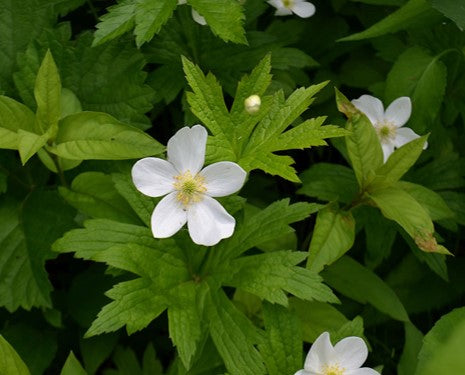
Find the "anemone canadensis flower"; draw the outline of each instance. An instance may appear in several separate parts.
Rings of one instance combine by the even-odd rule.
[[[368,349],[363,339],[356,337],[348,337],[341,340],[333,347],[330,341],[329,332],[324,332],[314,342],[306,358],[303,370],[298,371],[293,375],[380,375],[377,371],[366,367],[361,368],[368,355]]]
[[[312,16],[315,12],[315,6],[311,3],[304,0],[270,0],[267,2],[278,10],[275,11],[275,15],[280,16],[290,15],[294,13],[302,18],[307,18]]]
[[[148,196],[153,197],[166,196],[156,205],[151,218],[151,229],[155,238],[166,238],[175,234],[187,221],[188,231],[193,241],[197,244],[208,246],[212,246],[216,244],[222,239],[230,237],[234,233],[235,220],[214,197],[222,197],[235,193],[243,186],[247,173],[236,163],[225,161],[212,164],[202,169],[204,163],[207,138],[207,131],[202,125],[196,125],[191,128],[187,127],[181,128],[167,143],[167,160],[151,157],[145,158],[136,162],[132,169],[132,177],[134,184],[139,191]]]
[[[368,95],[362,95],[361,97],[352,101],[355,107],[366,115],[374,127],[380,140],[384,156],[384,163],[394,151],[394,149],[400,147],[413,140],[420,137],[412,129],[402,126],[407,122],[410,117],[412,109],[411,101],[409,97],[399,97],[391,103],[385,111],[383,104],[378,98]],[[425,141],[424,149],[428,146]]]

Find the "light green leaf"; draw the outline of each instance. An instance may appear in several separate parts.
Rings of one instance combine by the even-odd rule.
[[[289,199],[284,199],[276,202],[247,219],[242,225],[238,226],[232,238],[227,241],[220,242],[215,251],[216,257],[213,263],[217,266],[221,266],[225,260],[237,257],[247,250],[262,243],[270,241],[295,231],[288,224],[302,220],[319,209],[321,205],[300,202],[295,204],[289,204]]]
[[[302,338],[307,342],[314,342],[316,339],[322,332],[327,331],[331,333],[336,332],[343,326],[349,322],[347,318],[333,306],[327,303],[312,301],[305,301],[291,297],[289,300],[290,306],[293,312],[299,319],[302,329]]]
[[[264,359],[269,374],[274,375],[291,374],[302,368],[302,343],[299,322],[296,316],[287,309],[281,306],[265,303],[263,306],[263,315],[266,332],[266,338],[265,343],[259,346],[260,352]]]
[[[417,202],[421,204],[424,209],[428,212],[431,219],[435,221],[454,217],[454,213],[449,207],[441,196],[437,193],[421,185],[420,185],[405,181],[399,181],[395,186],[402,189],[414,198]]]
[[[198,291],[200,286],[192,281],[182,284],[172,292],[172,296],[171,303],[168,310],[169,328],[170,337],[173,343],[177,348],[180,357],[185,367],[189,370],[197,350],[197,346],[201,338],[202,330],[202,312],[199,307],[198,298]]]
[[[264,342],[263,332],[261,331],[235,307],[221,289],[217,292],[208,294],[208,319],[210,323],[210,334],[218,351],[223,359],[227,369],[231,375],[264,375],[266,372],[261,356],[254,345]]]
[[[158,33],[163,25],[168,21],[177,5],[177,0],[165,0],[161,1],[157,0],[136,0],[135,18],[136,26],[134,32],[136,36],[136,43],[139,48],[144,43],[150,41],[156,33]]]
[[[376,174],[382,176],[383,183],[393,183],[398,181],[414,164],[422,152],[428,136],[423,136],[412,141],[395,150],[388,159],[376,172]]]
[[[302,181],[302,187],[296,192],[325,201],[339,201],[345,203],[350,203],[354,198],[358,191],[358,186],[353,171],[349,168],[338,164],[322,163],[318,163],[313,165],[307,170],[302,173],[299,177]]]
[[[68,116],[61,121],[59,130],[56,140],[56,146],[49,149],[59,156],[70,159],[105,159],[116,160],[138,158],[158,154],[163,151],[163,146],[147,134],[138,129],[120,122],[108,114],[95,112],[82,112]]]
[[[352,133],[346,137],[347,152],[361,190],[374,178],[374,173],[383,163],[383,155],[380,142],[374,127],[366,116],[355,108],[355,106],[341,93],[336,88],[336,98],[338,109],[348,117],[346,129]]]
[[[116,38],[133,28],[135,19],[136,5],[135,0],[124,0],[119,2],[119,4],[107,8],[107,12],[100,18],[100,22],[96,26],[97,30],[95,31],[94,40],[91,46],[96,46]]]
[[[20,155],[21,161],[23,165],[34,155],[47,144],[47,142],[49,139],[50,135],[48,132],[44,134],[40,135],[20,129],[17,134],[18,138],[18,150]]]
[[[87,373],[79,362],[76,358],[73,352],[71,351],[67,358],[67,359],[61,371],[60,375],[87,375]]]
[[[458,308],[443,316],[428,333],[424,337],[423,345],[418,356],[418,363],[415,375],[433,375],[441,373],[448,374],[455,373],[459,374],[465,372],[465,358],[462,350],[465,344],[465,308]]]
[[[435,56],[431,56],[429,52],[417,46],[405,51],[396,61],[388,75],[385,88],[385,97],[387,102],[391,102],[398,97],[403,96],[409,96],[412,100],[412,115],[409,121],[408,126],[414,129],[418,132],[424,132],[431,129],[437,117],[444,98],[447,80],[447,71],[445,65],[439,60],[443,54]]]
[[[0,335],[0,373],[7,375],[29,375],[30,373],[27,367],[24,363],[11,345]]]
[[[47,51],[38,71],[35,83],[34,91],[34,95],[37,105],[37,113],[36,115],[38,128],[37,130],[42,134],[46,132],[50,129],[50,134],[55,135],[58,129],[58,121],[61,116],[61,83],[59,73],[50,50]]]
[[[231,262],[231,268],[237,271],[224,283],[256,295],[273,303],[277,303],[286,306],[288,303],[285,291],[305,300],[315,300],[325,302],[338,302],[337,298],[332,294],[331,290],[321,283],[321,279],[315,272],[296,266],[306,258],[307,254],[303,252],[278,251],[263,254],[244,257],[239,258]]]
[[[225,41],[231,41],[236,43],[247,44],[247,40],[245,36],[245,32],[242,25],[244,18],[244,16],[241,4],[237,1],[233,0],[186,0],[201,16],[203,16],[213,32]]]
[[[433,235],[434,233],[434,226],[428,213],[413,197],[403,190],[393,187],[385,188],[374,191],[368,195],[381,211],[385,217],[396,222],[413,238],[420,249],[427,252],[434,252],[448,254],[448,250],[442,246],[437,244],[436,240]]]
[[[363,266],[348,256],[344,256],[325,270],[323,273],[323,278],[330,286],[346,296],[362,304],[367,303],[396,320],[408,322],[409,318],[405,309],[398,297],[390,287],[380,278],[374,273]]]
[[[355,222],[351,213],[349,212],[340,211],[337,206],[330,205],[318,211],[315,227],[309,249],[309,254],[307,262],[307,268],[314,272],[318,273],[324,269],[324,267],[333,263],[349,250],[353,245],[355,237]]]
[[[6,96],[0,96],[0,148],[13,149],[18,149],[18,142],[19,138],[16,132],[21,129],[26,131],[33,132],[34,128],[35,115],[31,110],[24,105]]]
[[[84,172],[77,176],[72,183],[71,188],[59,187],[59,192],[71,206],[92,217],[97,218],[104,218],[130,224],[140,224],[140,221],[123,197],[119,195],[114,186],[111,176],[100,172]]]
[[[448,18],[454,21],[459,28],[462,32],[465,28],[465,8],[462,3],[458,2],[455,0],[428,0],[432,7],[438,10]]]
[[[82,107],[80,102],[76,95],[70,90],[66,88],[61,88],[61,114],[60,119],[72,114],[77,113],[82,111]]]
[[[431,9],[431,7],[426,0],[409,0],[406,4],[388,16],[364,31],[350,35],[350,36],[339,39],[339,41],[353,41],[376,37],[406,29],[415,25],[428,23],[426,22],[436,16],[436,12]]]

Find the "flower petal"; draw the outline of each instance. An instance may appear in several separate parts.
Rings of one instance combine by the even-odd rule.
[[[393,143],[396,147],[400,147],[409,142],[420,137],[420,136],[415,133],[412,129],[405,127],[403,127],[396,130],[396,136]]]
[[[368,354],[368,350],[364,340],[359,337],[352,336],[343,339],[337,343],[334,347],[334,352],[335,350],[337,360],[340,366],[350,370],[353,369],[357,369],[361,367],[367,358]]]
[[[167,161],[157,158],[149,157],[140,160],[135,163],[131,171],[133,182],[137,189],[144,194],[151,197],[159,197],[168,194],[174,190],[173,184],[174,178],[178,173],[175,169],[172,164]]]
[[[307,18],[312,16],[315,12],[315,7],[312,3],[306,2],[297,2],[292,9],[292,11],[300,17],[303,18]]]
[[[207,24],[207,23],[204,17],[199,14],[196,10],[192,9],[192,17],[195,22],[203,26]]]
[[[379,122],[383,121],[384,113],[384,108],[382,102],[378,98],[368,95],[363,95],[359,98],[351,101],[354,106],[368,117],[370,121],[373,125]]]
[[[213,197],[223,197],[237,192],[244,184],[247,173],[237,164],[233,162],[225,161],[212,164],[204,168],[199,174],[205,178],[204,182],[207,189],[206,194]]]
[[[205,195],[202,201],[194,204],[188,209],[188,227],[189,233],[192,239],[196,244],[208,246],[212,246],[218,243],[221,239],[230,237],[233,234],[235,225],[235,219],[214,199]]]
[[[386,110],[384,117],[386,121],[393,123],[397,127],[401,127],[407,122],[411,115],[412,107],[411,101],[409,97],[399,97],[390,104]]]
[[[394,144],[392,143],[381,143],[381,145],[383,153],[384,158],[384,162],[386,162],[389,157],[394,151]]]
[[[155,238],[166,238],[175,234],[187,221],[187,214],[183,206],[176,198],[177,192],[172,192],[165,197],[158,203],[153,212],[151,219],[151,226],[152,232]]]
[[[292,11],[289,9],[285,7],[281,7],[283,8],[279,8],[275,11],[275,15],[278,16],[283,16],[292,15]]]
[[[330,341],[329,332],[324,332],[317,338],[311,347],[305,361],[304,368],[306,371],[311,372],[320,373],[323,367],[331,362],[334,357],[334,349]]]
[[[193,176],[198,173],[204,164],[206,144],[208,135],[206,129],[200,125],[196,125],[191,128],[185,127],[181,129],[168,141],[167,148],[168,161],[172,163],[181,174],[189,170]]]
[[[345,373],[345,375],[380,375],[380,373],[375,370],[370,368],[364,367],[365,368],[361,368],[352,370],[347,370]]]

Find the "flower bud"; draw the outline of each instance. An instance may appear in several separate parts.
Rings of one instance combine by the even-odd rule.
[[[253,114],[257,113],[260,109],[261,104],[261,100],[260,96],[256,95],[252,95],[245,99],[244,104],[246,110],[249,114]]]

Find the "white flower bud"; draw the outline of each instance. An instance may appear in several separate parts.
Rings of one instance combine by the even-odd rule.
[[[257,113],[260,109],[261,104],[261,100],[260,96],[256,95],[252,95],[245,99],[244,104],[246,110],[249,114],[253,114]]]

